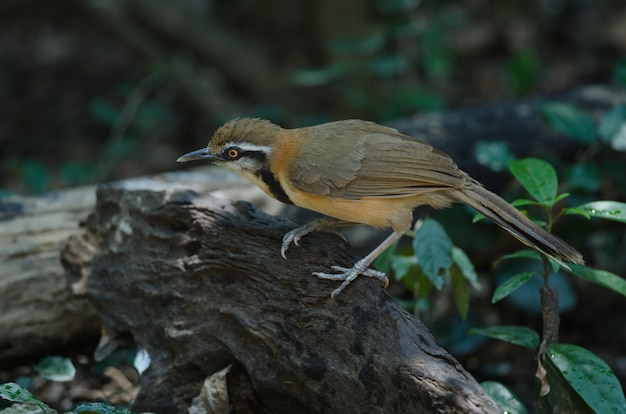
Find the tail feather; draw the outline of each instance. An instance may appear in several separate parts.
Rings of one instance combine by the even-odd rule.
[[[577,250],[559,238],[534,223],[526,216],[499,196],[489,191],[477,183],[472,183],[471,187],[459,191],[454,193],[455,198],[460,202],[468,204],[480,213],[507,231],[524,244],[535,249],[558,262],[564,265],[563,261],[579,264],[585,264],[582,256]]]

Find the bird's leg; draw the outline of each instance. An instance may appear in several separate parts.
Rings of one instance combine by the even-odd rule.
[[[352,268],[346,268],[339,266],[333,266],[332,269],[339,272],[335,274],[319,272],[312,273],[319,278],[331,280],[344,281],[339,287],[332,292],[331,297],[334,298],[347,286],[360,275],[379,279],[386,289],[389,282],[386,276],[383,272],[368,268],[371,263],[386,249],[402,236],[408,229],[400,231],[395,231],[377,247],[364,258],[356,262]]]
[[[286,259],[286,252],[292,242],[297,246],[299,245],[299,240],[304,236],[314,231],[323,230],[327,230],[332,227],[354,225],[356,223],[330,218],[320,218],[286,233],[283,239],[281,250],[282,257]],[[338,233],[332,232],[337,234],[345,240],[344,236]]]

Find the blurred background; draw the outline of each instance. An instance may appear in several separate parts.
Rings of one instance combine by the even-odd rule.
[[[626,8],[623,0],[485,0],[459,1],[417,0],[324,0],[300,2],[289,0],[1,0],[0,5],[0,196],[39,194],[57,189],[179,169],[174,160],[180,155],[205,145],[215,128],[235,116],[263,117],[290,128],[349,118],[359,118],[388,123],[417,115],[542,96],[591,84],[612,85],[617,64],[626,56]],[[431,301],[433,312],[422,317],[445,347],[477,378],[503,381],[532,405],[534,362],[531,354],[509,344],[467,337],[467,327],[494,324],[517,324],[541,329],[541,320],[527,298],[537,298],[537,285],[528,284],[528,292],[495,307],[488,303],[492,290],[471,293],[481,302],[472,306],[467,322],[459,319],[448,292]],[[565,310],[562,341],[586,346],[610,364],[623,384],[626,379],[626,337],[624,297],[595,285],[577,285],[566,282],[559,294]],[[624,200],[624,152],[605,155],[596,149],[562,169],[588,198]],[[584,256],[623,277],[626,266],[624,225],[575,221],[564,233],[585,238]],[[492,228],[467,230],[470,219],[454,209],[439,218],[463,249],[494,243],[496,231]],[[471,256],[482,276],[490,273],[492,254]],[[400,297],[409,295],[406,290],[391,291]]]
[[[256,116],[270,119],[286,126],[299,126],[356,117],[385,123],[406,116],[558,91],[585,84],[610,82],[616,64],[626,53],[626,10],[622,0],[485,0],[463,1],[409,0],[322,0],[304,3],[287,0],[62,0],[54,1],[4,0],[0,4],[0,194],[45,192],[52,189],[176,169],[175,158],[184,152],[204,145],[216,127],[234,116]]]

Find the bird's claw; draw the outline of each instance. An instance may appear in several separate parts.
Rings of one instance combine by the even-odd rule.
[[[299,242],[302,237],[310,232],[306,228],[301,227],[288,232],[284,235],[281,248],[281,256],[286,260],[286,252],[288,249],[290,244],[292,243],[297,246],[299,246]]]
[[[319,278],[329,280],[342,281],[341,285],[331,293],[331,298],[335,298],[341,291],[360,275],[376,278],[383,284],[384,288],[388,287],[389,281],[385,274],[385,273],[372,269],[368,268],[363,269],[363,265],[361,262],[357,262],[352,268],[347,268],[339,266],[332,266],[332,269],[340,273],[334,273],[314,272],[313,274]]]
[[[292,243],[297,246],[299,246],[299,242],[301,238],[310,233],[317,230],[325,228],[325,226],[322,221],[318,220],[310,223],[297,228],[288,232],[284,235],[282,244],[281,249],[281,253],[282,257],[286,259],[286,254],[285,254],[288,249],[290,244]]]
[[[340,281],[342,282],[340,286],[332,292],[331,297],[334,298],[347,286],[360,275],[377,279],[382,283],[385,288],[389,285],[389,281],[384,273],[367,267],[373,259],[374,255],[371,259],[365,258],[356,262],[352,268],[347,268],[339,266],[332,266],[332,270],[339,273],[334,273],[314,272],[313,274],[321,279]],[[346,222],[329,219],[318,219],[306,225],[297,228],[288,232],[284,235],[281,247],[281,256],[286,259],[286,253],[291,243],[299,247],[299,242],[301,238],[310,233],[317,230],[327,230],[331,227],[346,224]],[[338,235],[344,240],[346,240],[342,233],[332,232]]]

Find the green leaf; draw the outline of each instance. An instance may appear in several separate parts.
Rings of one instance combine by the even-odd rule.
[[[509,162],[509,168],[511,172],[524,188],[538,201],[548,206],[553,204],[557,195],[558,180],[556,172],[552,166],[546,162],[535,158],[526,158],[521,160]]]
[[[432,291],[435,287],[430,280],[424,273],[422,269],[418,266],[415,279],[414,285],[410,288],[412,288],[415,296],[419,299],[424,299],[427,301],[418,301],[417,303],[422,310],[429,309],[428,301],[428,297]]]
[[[483,214],[479,213],[477,213],[473,216],[472,223],[475,223],[485,218],[486,218]]]
[[[626,123],[623,123],[622,125],[611,141],[610,145],[613,150],[622,152],[626,151]]]
[[[517,274],[508,279],[506,282],[496,288],[492,297],[492,303],[496,303],[512,293],[531,279],[531,278],[536,275],[540,273],[536,271],[530,271]]]
[[[569,208],[564,208],[563,210],[563,214],[568,215],[581,215],[588,219],[592,218],[588,211],[575,207],[571,207]]]
[[[564,199],[570,196],[570,193],[566,193],[568,192],[564,193],[558,194],[554,201],[555,204]]]
[[[74,378],[76,370],[70,359],[56,356],[48,357],[43,359],[34,367],[37,373],[42,377],[49,380],[57,382],[65,382],[72,381]]]
[[[539,413],[561,413],[592,414],[600,414],[590,408],[572,387],[563,377],[558,367],[548,358],[542,354],[538,364],[538,368],[535,375],[535,403]]]
[[[494,267],[500,264],[503,260],[518,259],[528,259],[542,261],[542,255],[536,251],[531,249],[522,249],[510,254],[504,255],[494,262]]]
[[[37,399],[31,392],[17,384],[12,382],[0,384],[0,397],[13,402],[33,404],[37,406],[41,409],[43,413],[51,413],[56,412],[42,402]]]
[[[617,105],[603,115],[600,121],[598,128],[598,132],[603,141],[607,142],[611,142],[621,129],[626,123],[626,105]]]
[[[496,403],[501,413],[516,414],[527,414],[528,411],[513,391],[501,383],[493,381],[487,381],[479,383],[485,391]]]
[[[578,163],[569,168],[567,179],[569,185],[569,189],[574,190],[581,190],[590,193],[597,191],[600,187],[602,180],[602,175],[597,165],[590,163]]]
[[[390,264],[392,269],[393,269],[396,281],[399,281],[409,274],[413,266],[417,265],[417,258],[413,255],[409,256],[401,255],[393,255],[390,260]]]
[[[618,413],[622,414],[625,412],[626,402],[620,383],[610,368],[605,362],[589,351],[576,345],[555,343],[547,347],[545,354],[548,360],[553,363],[565,380],[593,411],[605,414]]]
[[[626,296],[626,280],[615,274],[604,270],[593,269],[583,265],[569,264],[570,272],[575,275],[598,284],[619,293],[624,296]]]
[[[605,201],[596,201],[577,206],[577,208],[585,211],[592,217],[600,218],[626,223],[626,203],[607,200]]]
[[[479,328],[474,328],[468,332],[473,335],[477,334],[500,340],[524,347],[532,351],[536,350],[538,348],[540,341],[539,335],[536,331],[524,326],[493,326],[495,327]]]
[[[450,282],[456,306],[459,313],[462,319],[465,320],[469,309],[470,300],[469,285],[462,272],[458,266],[452,266],[450,270]]]
[[[537,201],[526,199],[517,199],[511,202],[511,204],[515,207],[521,207],[529,205],[542,206],[543,204]]]
[[[476,289],[480,289],[480,285],[478,281],[478,277],[474,267],[471,261],[465,252],[461,249],[453,245],[452,252],[452,257],[453,261],[459,268],[462,272],[465,279]]]
[[[592,144],[596,139],[596,126],[592,117],[586,113],[570,105],[554,102],[547,102],[540,105],[539,109],[549,124],[557,131],[571,137],[576,139],[584,144]]]
[[[424,273],[438,290],[442,288],[445,281],[445,276],[452,263],[452,242],[443,228],[435,219],[424,219],[414,235],[413,246],[418,262]]]
[[[123,408],[119,408],[103,403],[83,403],[78,406],[69,413],[72,414],[134,414],[134,412],[128,410]]]
[[[492,171],[497,172],[502,171],[510,161],[515,160],[515,155],[510,150],[508,142],[504,141],[489,141],[491,142],[479,141],[474,148],[474,154],[478,163],[491,169]]]

